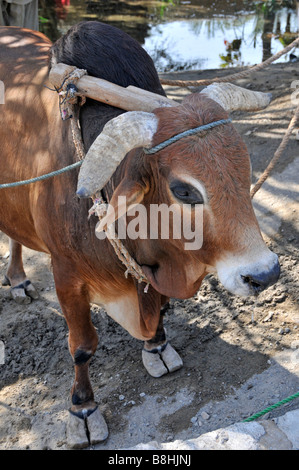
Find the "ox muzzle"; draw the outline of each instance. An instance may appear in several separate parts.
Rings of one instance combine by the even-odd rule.
[[[266,248],[264,253],[260,253],[260,256],[250,256],[251,260],[249,262],[248,257],[227,256],[217,263],[216,268],[219,279],[225,288],[233,294],[243,296],[256,296],[264,290],[278,281],[280,274],[280,266],[277,255]]]

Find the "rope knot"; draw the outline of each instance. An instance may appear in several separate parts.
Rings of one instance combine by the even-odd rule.
[[[76,105],[82,106],[86,101],[86,97],[80,94],[76,85],[76,83],[82,76],[87,75],[87,71],[83,69],[79,69],[72,66],[72,70],[65,76],[61,85],[57,90],[59,97],[59,107],[62,120],[65,121],[71,118],[71,128],[73,140],[77,154],[82,161],[85,157],[85,153],[78,116],[75,106]]]
[[[72,118],[74,114],[74,105],[84,105],[86,101],[86,97],[78,92],[76,84],[80,78],[87,74],[86,70],[73,67],[71,71],[65,77],[59,89],[57,90],[59,95],[59,104],[62,120],[66,120]]]

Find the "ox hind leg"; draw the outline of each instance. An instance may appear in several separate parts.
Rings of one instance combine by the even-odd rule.
[[[53,272],[56,286],[56,290],[59,301],[69,329],[69,349],[74,362],[75,378],[71,393],[71,405],[67,430],[67,438],[69,447],[74,448],[81,448],[98,443],[104,440],[108,437],[108,430],[105,421],[97,407],[95,402],[92,388],[89,377],[89,366],[91,359],[95,352],[98,344],[98,336],[91,320],[89,299],[87,290],[74,271],[74,267],[63,260],[57,263],[53,260]]]
[[[27,304],[31,302],[31,299],[36,299],[39,297],[37,291],[31,283],[27,278],[23,267],[22,254],[22,245],[9,237],[9,245],[10,253],[9,262],[6,274],[4,280],[2,281],[2,285],[7,285],[11,286],[11,296],[17,303],[22,304]]]
[[[181,368],[183,364],[182,360],[179,355],[170,344],[167,340],[166,331],[163,325],[163,317],[168,307],[167,303],[161,310],[159,323],[155,336],[150,340],[144,342],[144,347],[142,351],[142,359],[144,366],[150,375],[157,378],[162,376],[168,373],[173,372]]]

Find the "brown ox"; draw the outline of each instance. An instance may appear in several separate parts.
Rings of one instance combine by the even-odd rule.
[[[156,109],[153,113],[127,113],[117,117],[122,111],[89,101],[82,107],[80,119],[85,147],[89,151],[83,164],[77,189],[78,171],[72,171],[51,179],[20,187],[1,190],[0,229],[11,238],[11,258],[6,278],[18,300],[37,295],[24,273],[21,256],[21,245],[50,254],[58,299],[69,327],[69,348],[75,364],[75,381],[73,386],[69,433],[72,445],[85,445],[101,441],[107,437],[107,427],[95,404],[88,374],[89,364],[99,339],[90,318],[90,302],[102,304],[109,315],[136,337],[144,341],[143,361],[150,374],[157,377],[182,366],[180,357],[167,342],[160,313],[169,297],[187,298],[195,294],[207,272],[216,272],[225,287],[233,293],[252,296],[277,280],[279,273],[277,257],[264,245],[250,199],[250,160],[245,146],[232,124],[221,125],[205,133],[184,138],[153,155],[146,155],[141,147],[150,147],[188,129],[229,117],[224,108],[203,94],[193,94],[177,107]],[[70,121],[61,122],[57,95],[43,86],[47,79],[50,41],[41,34],[15,28],[0,28],[0,78],[5,84],[5,105],[1,106],[0,127],[1,149],[0,153],[1,183],[23,180],[38,176],[70,164],[77,159],[70,128]],[[75,196],[89,196],[103,187],[102,174],[114,156],[120,164],[102,191],[103,196],[115,207],[118,196],[126,196],[129,204],[142,203],[147,210],[152,204],[174,204],[179,213],[187,203],[190,216],[194,218],[194,209],[199,206],[203,208],[203,244],[199,250],[184,250],[184,239],[126,239],[124,243],[131,255],[142,267],[151,283],[148,292],[130,276],[124,277],[125,268],[116,256],[107,239],[100,240],[95,234],[96,217],[86,219],[92,201]],[[134,41],[119,31],[96,22],[80,24],[54,46],[51,58],[84,68],[84,61],[92,60],[89,73],[96,75],[95,64],[101,60],[101,53],[106,54],[104,62],[110,61],[105,48],[110,47],[109,54],[118,54],[104,77],[126,86],[130,84],[164,94],[150,59]],[[98,169],[99,152],[103,154],[104,164]],[[99,50],[98,40],[103,41],[104,49]],[[85,423],[89,429],[89,441],[85,433]],[[141,76],[135,81],[132,70]],[[103,125],[110,121],[102,133]],[[103,221],[110,224],[111,218]]]

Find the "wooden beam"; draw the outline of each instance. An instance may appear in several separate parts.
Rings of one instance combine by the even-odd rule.
[[[125,88],[109,82],[105,80],[85,75],[79,79],[76,83],[79,95],[83,95],[87,97],[127,111],[141,111],[152,112],[155,108],[171,106],[178,106],[179,103],[157,94],[149,92],[139,88],[132,86]],[[59,89],[64,79],[73,69],[73,67],[60,63],[52,67],[49,74],[49,79],[52,85]]]

